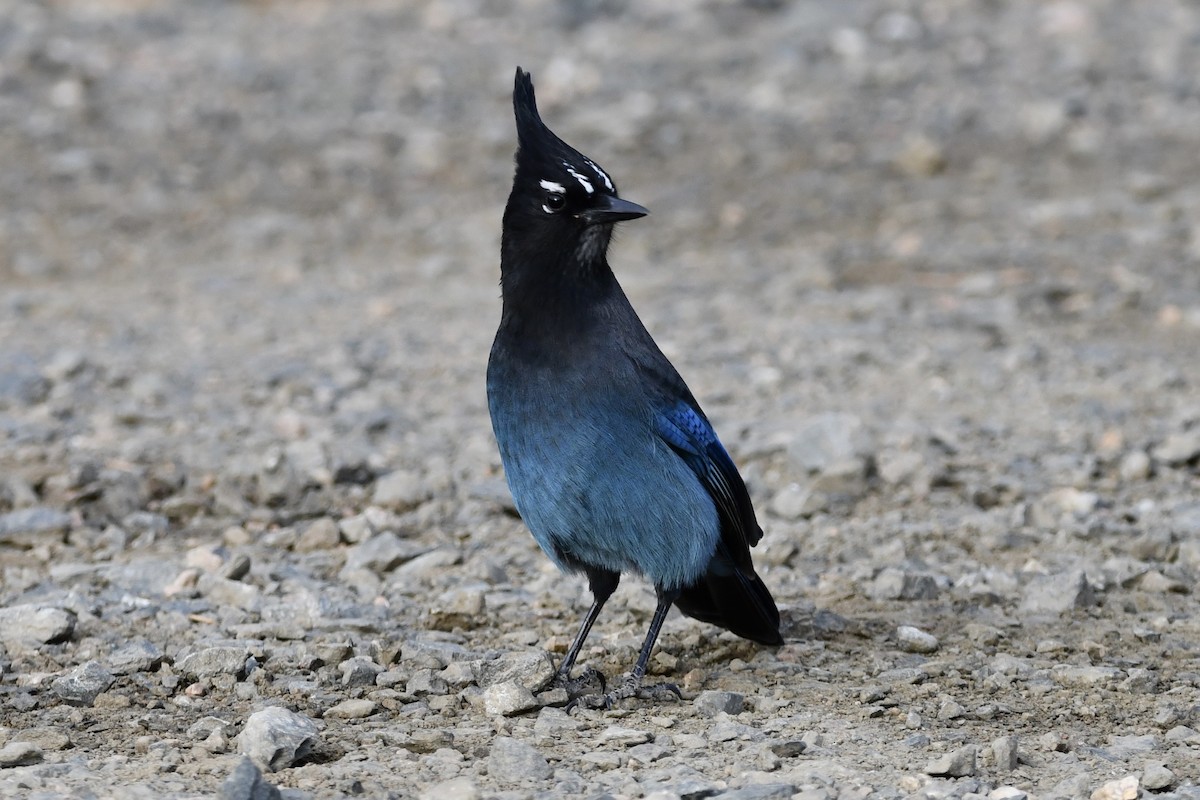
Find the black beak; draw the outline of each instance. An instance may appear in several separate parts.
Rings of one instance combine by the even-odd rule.
[[[595,206],[581,213],[580,217],[587,225],[608,224],[639,218],[647,215],[649,211],[641,205],[610,195],[601,195],[597,198]]]

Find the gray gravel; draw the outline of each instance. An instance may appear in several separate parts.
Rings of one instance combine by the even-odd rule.
[[[10,0],[0,18],[0,775],[0,797],[414,797],[881,798],[1200,798],[1200,619],[1194,594],[1200,563],[1200,8],[1189,2],[748,2],[236,3]],[[644,319],[700,397],[746,476],[767,533],[755,556],[784,613],[786,645],[772,652],[672,614],[651,663],[651,680],[677,684],[684,701],[564,714],[565,693],[545,686],[590,600],[582,581],[557,575],[515,517],[487,422],[482,373],[498,314],[498,223],[512,173],[511,75],[517,63],[532,70],[549,124],[601,163],[652,216],[623,230],[613,263]],[[580,660],[614,678],[632,663],[654,605],[648,587],[628,579],[608,606]]]

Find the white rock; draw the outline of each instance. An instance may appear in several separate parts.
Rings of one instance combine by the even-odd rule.
[[[1139,793],[1139,778],[1134,775],[1129,775],[1117,780],[1107,782],[1091,793],[1091,800],[1136,800]]]
[[[897,637],[900,648],[908,652],[919,653],[934,653],[940,648],[940,642],[936,637],[915,627],[906,625],[897,627]]]
[[[1026,800],[1028,794],[1015,786],[1000,786],[991,791],[988,795],[989,800]]]
[[[6,768],[34,764],[40,762],[43,756],[41,748],[30,742],[18,741],[9,743],[0,749],[0,768]]]
[[[494,684],[485,689],[483,695],[484,708],[487,713],[493,715],[512,716],[536,708],[538,704],[531,691],[514,680],[510,680]]]

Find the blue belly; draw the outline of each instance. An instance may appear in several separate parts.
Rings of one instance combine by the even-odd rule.
[[[677,588],[693,583],[705,572],[720,539],[717,509],[695,475],[671,448],[655,433],[645,408],[617,397],[575,393],[582,400],[578,406],[523,403],[505,392],[491,391],[489,398],[495,432],[515,505],[544,552],[561,568],[572,572],[589,566],[619,572],[637,572],[664,588]]]

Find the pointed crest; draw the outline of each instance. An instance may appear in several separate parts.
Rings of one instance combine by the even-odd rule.
[[[545,139],[548,133],[551,138],[555,138],[542,121],[537,108],[533,83],[529,72],[517,67],[514,84],[513,103],[519,144],[523,147],[531,145],[538,139]]]
[[[514,85],[513,103],[518,137],[517,162],[525,162],[548,159],[555,161],[570,160],[574,161],[585,158],[564,142],[545,125],[538,112],[531,74],[517,67]]]

